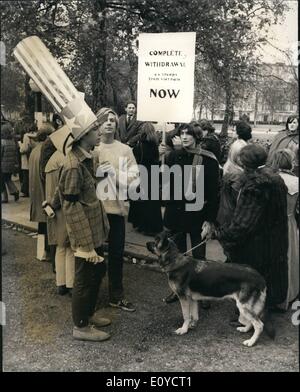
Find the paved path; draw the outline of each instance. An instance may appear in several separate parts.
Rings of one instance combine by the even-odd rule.
[[[37,231],[37,223],[33,222],[30,222],[29,217],[30,209],[29,198],[20,198],[18,202],[14,202],[12,197],[11,197],[8,204],[2,204],[2,219],[9,222],[33,231]],[[134,230],[131,224],[127,223],[126,226],[126,244],[125,248],[127,256],[148,260],[153,260],[154,258],[151,253],[150,254],[146,248],[146,242],[151,240],[154,238],[140,234]],[[220,245],[217,241],[209,241],[207,248],[207,258],[213,260],[226,260]]]

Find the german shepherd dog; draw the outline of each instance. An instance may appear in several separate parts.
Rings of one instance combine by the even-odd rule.
[[[182,327],[174,332],[179,335],[186,334],[189,329],[195,328],[198,321],[198,300],[217,300],[230,298],[235,300],[240,313],[239,321],[243,326],[236,328],[240,332],[245,333],[254,328],[254,333],[251,338],[243,342],[244,345],[250,347],[256,343],[264,328],[264,324],[261,318],[264,316],[264,312],[266,296],[266,284],[264,279],[258,272],[251,268],[243,265],[210,261],[203,261],[194,259],[191,257],[180,254],[174,241],[168,238],[168,232],[162,232],[155,237],[155,242],[147,242],[147,249],[158,256],[161,269],[167,274],[169,283],[172,290],[179,298],[182,310],[184,321]],[[266,331],[270,337],[274,337],[271,331],[268,332],[266,326]]]

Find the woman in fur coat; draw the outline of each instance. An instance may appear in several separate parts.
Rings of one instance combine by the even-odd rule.
[[[273,308],[284,301],[286,297],[288,284],[288,264],[287,260],[288,248],[287,195],[287,188],[280,176],[264,165],[268,156],[261,146],[252,144],[245,147],[241,150],[240,158],[244,171],[236,207],[231,221],[223,225],[216,231],[215,236],[221,243],[227,256],[231,262],[249,265],[260,273],[265,278],[267,285],[267,307]]]

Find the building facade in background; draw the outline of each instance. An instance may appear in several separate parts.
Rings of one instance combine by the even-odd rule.
[[[257,124],[280,124],[285,123],[289,115],[299,112],[298,103],[298,70],[297,66],[288,65],[284,63],[276,63],[274,64],[263,64],[260,69],[255,81],[251,82],[246,86],[239,88],[239,95],[234,104],[234,120],[238,120],[243,114],[247,115],[252,123]],[[199,119],[199,117],[208,119],[215,122],[222,122],[224,117],[225,107],[225,100],[219,92],[215,100],[215,105],[212,110],[212,105],[206,106],[200,108],[200,104],[197,104],[195,110],[195,118]]]

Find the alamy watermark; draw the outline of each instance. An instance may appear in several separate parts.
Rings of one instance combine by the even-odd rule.
[[[100,165],[96,172],[96,176],[99,180],[96,191],[99,200],[130,200],[134,201],[141,200],[160,200],[167,201],[171,200],[178,201],[182,200],[186,201],[185,206],[185,211],[198,211],[202,209],[204,205],[204,165],[185,165],[183,168],[177,164],[170,167],[166,166],[152,165],[150,170],[142,165],[133,165],[128,168],[127,158],[119,158],[119,164],[118,169],[112,168],[108,171],[104,173]]]
[[[292,303],[291,309],[295,311],[292,315],[291,321],[294,326],[299,326],[300,324],[300,302],[299,300]]]

